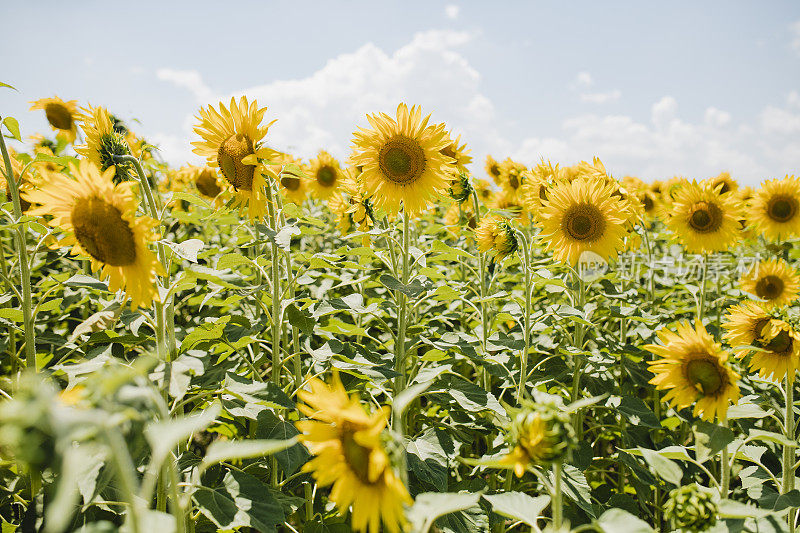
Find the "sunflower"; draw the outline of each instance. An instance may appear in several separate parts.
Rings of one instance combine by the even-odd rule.
[[[758,233],[772,239],[779,239],[800,234],[800,179],[793,176],[787,176],[782,180],[767,180],[753,196],[747,213],[749,221],[754,225]]]
[[[126,162],[120,163],[115,162],[115,156],[133,155],[124,134],[116,131],[108,111],[101,107],[94,108],[89,106],[81,116],[83,129],[87,144],[75,148],[76,152],[86,157],[99,168],[101,172],[105,172],[108,168],[117,167],[113,174],[115,183],[134,179],[134,169],[131,163]]]
[[[359,171],[353,167],[348,167],[344,172],[344,176],[338,193],[331,196],[328,201],[328,207],[337,217],[337,225],[343,235],[349,233],[353,225],[358,226],[358,231],[365,232],[370,231],[374,223],[374,214],[370,201],[363,192]],[[362,245],[368,246],[371,238],[365,234],[362,238]]]
[[[455,171],[454,160],[440,153],[450,142],[443,125],[428,125],[430,116],[422,117],[421,109],[416,105],[410,109],[404,104],[399,104],[396,113],[396,119],[384,113],[367,116],[373,130],[362,129],[354,134],[354,153],[351,157],[351,163],[362,168],[362,176],[365,192],[369,194],[377,207],[384,209],[391,214],[397,214],[402,203],[407,214],[415,215],[426,209],[435,197],[447,190],[449,176]]]
[[[496,215],[482,218],[475,232],[475,236],[480,252],[492,254],[496,260],[501,260],[512,254],[517,250],[518,246],[516,235],[516,231],[510,223],[505,219]]]
[[[287,153],[277,153],[271,161],[271,167],[275,174],[279,175],[278,184],[281,192],[285,200],[298,205],[302,205],[308,195],[309,183],[308,176],[304,173],[302,161]]]
[[[309,166],[309,171],[310,177],[309,186],[314,196],[322,200],[328,199],[331,195],[335,193],[343,178],[343,174],[339,162],[327,152],[323,150],[318,153],[317,157],[311,160]]]
[[[90,161],[82,160],[78,166],[70,164],[70,171],[75,179],[56,173],[37,190],[26,193],[27,201],[38,205],[30,210],[31,215],[49,215],[53,217],[48,224],[62,229],[67,234],[62,241],[62,245],[73,245],[72,253],[90,258],[93,271],[102,270],[103,277],[108,277],[111,290],[124,290],[131,299],[131,308],[148,307],[158,296],[155,284],[155,276],[164,272],[153,253],[148,247],[148,242],[154,240],[153,229],[158,223],[149,217],[136,217],[138,201],[133,189],[135,185],[131,182],[113,183],[114,167],[102,172]]]
[[[670,217],[667,223],[677,239],[682,242],[686,250],[691,253],[704,253],[725,250],[739,238],[738,208],[736,200],[732,195],[719,193],[719,188],[713,189],[707,185],[702,186],[694,182],[681,187],[676,193]]]
[[[561,174],[558,163],[554,167],[551,162],[542,160],[539,164],[532,168],[523,181],[519,188],[519,192],[518,196],[522,204],[530,212],[535,216],[544,206],[548,199],[547,194],[548,188],[556,182]]]
[[[220,101],[218,111],[212,106],[201,108],[197,117],[199,123],[193,129],[203,140],[191,142],[195,147],[193,152],[207,159],[208,166],[220,168],[225,179],[236,190],[236,203],[242,209],[246,208],[250,219],[260,218],[266,213],[268,197],[264,191],[267,184],[265,177],[277,178],[273,171],[263,164],[261,160],[269,160],[276,155],[274,151],[260,145],[273,121],[261,127],[261,123],[267,108],[259,109],[256,100],[249,104],[246,97],[242,96],[238,102],[232,97],[228,108]]]
[[[30,180],[30,174],[28,173],[21,179],[21,174],[24,168],[23,164],[18,158],[17,154],[12,148],[8,148],[9,160],[11,164],[11,169],[17,188],[20,193],[20,205],[22,213],[27,213],[32,205],[24,198],[24,194],[31,191],[34,187]],[[13,201],[10,179],[6,175],[6,168],[0,158],[0,164],[2,167],[1,175],[6,176],[5,182],[6,193],[5,196],[7,202]]]
[[[352,505],[352,527],[357,531],[381,532],[381,522],[386,530],[395,533],[405,529],[406,523],[403,506],[411,504],[412,500],[402,481],[395,473],[389,455],[382,444],[381,435],[387,425],[388,407],[368,415],[356,395],[349,397],[338,376],[335,372],[330,386],[315,378],[309,381],[311,391],[300,390],[297,395],[305,404],[298,405],[299,410],[313,420],[296,421],[296,426],[301,433],[300,438],[315,456],[302,469],[312,473],[319,486],[333,485],[329,497],[343,515]]]
[[[516,202],[519,202],[519,195],[520,189],[524,182],[527,169],[525,165],[516,162],[507,157],[500,165],[500,185],[505,193]]]
[[[499,463],[513,469],[517,477],[522,477],[525,472],[530,465],[536,465],[545,466],[563,459],[577,444],[576,436],[567,414],[558,406],[551,404],[536,404],[524,408],[515,416],[509,434],[509,439],[513,447],[510,453],[500,459]]]
[[[556,260],[575,265],[584,251],[591,251],[607,259],[616,257],[618,252],[623,246],[623,239],[626,235],[625,220],[619,216],[624,212],[625,206],[613,195],[614,189],[612,185],[584,178],[579,178],[571,182],[562,181],[548,191],[548,201],[535,221],[542,231],[539,237],[548,250],[552,250]]]
[[[726,331],[724,338],[733,348],[738,357],[744,357],[752,352],[749,366],[752,371],[756,371],[765,379],[782,379],[788,375],[790,380],[793,380],[800,362],[800,336],[785,321],[774,318],[760,305],[754,302],[747,302],[730,308],[722,325]],[[759,350],[752,350],[749,346],[756,346]]]
[[[789,304],[795,300],[800,292],[800,276],[795,269],[782,260],[778,259],[771,259],[766,261],[762,261],[753,266],[740,280],[740,286],[743,291],[752,294],[765,301],[764,305],[768,308],[778,307]]]
[[[204,166],[187,165],[177,170],[175,178],[176,182],[183,184],[184,191],[187,186],[194,187],[201,196],[207,199],[215,199],[223,192],[225,185],[225,181],[219,174],[216,168]]]
[[[500,185],[501,183],[500,178],[501,176],[500,165],[491,155],[487,155],[485,163],[485,170],[487,174],[491,177],[495,184]]]
[[[485,204],[488,204],[492,202],[495,194],[495,192],[492,188],[491,184],[486,180],[474,179],[472,186],[477,193],[479,200]]]
[[[30,110],[43,109],[47,119],[52,128],[58,132],[58,136],[62,137],[67,142],[72,143],[76,140],[77,132],[77,123],[79,119],[77,103],[77,100],[64,101],[55,95],[54,97],[41,99],[33,102]]]
[[[736,192],[739,187],[738,183],[732,178],[729,172],[721,172],[718,176],[708,179],[709,186],[713,189],[719,188],[720,194],[725,194],[729,192]]]
[[[443,155],[454,160],[455,160],[455,165],[459,173],[468,173],[466,166],[472,161],[472,156],[468,155],[470,151],[467,147],[466,143],[459,145],[461,136],[459,135],[440,151]]]
[[[457,237],[459,232],[464,227],[474,230],[477,228],[477,221],[474,212],[473,204],[469,202],[460,203],[454,202],[449,207],[444,216],[444,223],[447,227],[448,231],[453,237]],[[468,239],[471,237],[471,232],[466,234]]]
[[[737,381],[740,377],[728,364],[728,353],[708,334],[699,320],[693,329],[688,320],[677,323],[677,332],[661,330],[658,335],[662,345],[648,344],[644,348],[661,358],[650,362],[650,370],[656,376],[648,382],[656,386],[657,390],[669,390],[664,398],[676,408],[681,409],[694,404],[694,416],[700,416],[707,421],[713,421],[715,417],[721,420],[726,418],[729,403],[737,401],[740,394]]]

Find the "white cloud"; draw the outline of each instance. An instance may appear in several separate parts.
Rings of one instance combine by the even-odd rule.
[[[159,80],[168,81],[179,87],[185,88],[191,92],[199,103],[207,103],[214,99],[214,93],[204,82],[200,73],[195,70],[179,70],[167,68],[161,68],[157,70],[156,75]]]
[[[449,4],[445,6],[445,11],[446,17],[453,20],[458,18],[460,10],[460,6],[453,4]]]
[[[621,96],[621,91],[617,89],[608,92],[594,93],[584,93],[580,95],[581,101],[589,103],[596,103],[600,104],[618,100]]]
[[[790,25],[790,31],[792,36],[791,45],[792,49],[797,53],[800,54],[800,20],[797,20]]]

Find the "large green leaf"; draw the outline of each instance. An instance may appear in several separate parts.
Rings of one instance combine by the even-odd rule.
[[[260,532],[268,533],[277,531],[276,527],[284,522],[285,518],[281,506],[271,495],[268,487],[256,478],[246,473],[236,470],[230,470],[225,474],[221,486],[212,489],[204,486],[198,487],[193,497],[200,511],[219,528],[226,530],[241,527],[251,527]]]

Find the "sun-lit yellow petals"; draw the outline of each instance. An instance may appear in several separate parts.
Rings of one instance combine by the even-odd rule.
[[[706,185],[701,185],[694,182],[681,185],[674,194],[668,225],[688,253],[705,253],[725,250],[735,243],[740,236],[740,227],[739,220],[740,208],[732,195],[719,193],[719,187],[713,189]]]
[[[740,280],[740,285],[742,290],[753,295],[762,301],[767,308],[777,307],[789,304],[796,300],[800,292],[800,274],[783,260],[779,259],[772,259],[755,264]]]
[[[77,127],[79,119],[78,108],[76,100],[65,101],[57,96],[50,98],[45,98],[32,102],[33,106],[29,109],[34,110],[40,109],[44,110],[47,119],[52,129],[58,132],[57,135],[69,143],[74,143],[77,136]]]
[[[750,201],[750,205],[747,214],[748,221],[756,228],[757,233],[774,240],[787,238],[800,235],[800,179],[793,176],[788,176],[779,180],[766,180],[754,194]]]

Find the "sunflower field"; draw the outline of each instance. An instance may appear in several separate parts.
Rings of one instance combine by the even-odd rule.
[[[467,143],[416,105],[373,114],[352,133],[350,156],[341,162],[323,150],[309,162],[271,148],[269,110],[243,96],[198,109],[191,143],[205,165],[171,168],[151,145],[108,109],[52,97],[34,101],[54,129],[23,141],[17,119],[0,116],[3,183],[0,340],[0,520],[3,532],[370,532],[795,532],[799,505],[795,379],[800,363],[798,240],[800,236],[800,179],[790,176],[767,180],[757,189],[739,186],[728,172],[698,180],[679,177],[647,183],[633,176],[613,177],[600,160],[521,163],[501,156],[473,162]]]

